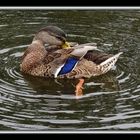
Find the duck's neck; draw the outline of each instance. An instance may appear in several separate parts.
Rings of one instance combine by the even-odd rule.
[[[32,44],[39,46],[44,46],[45,44],[40,40],[34,40],[33,39]]]
[[[45,51],[45,45],[42,41],[38,40],[33,40],[30,46],[30,49],[31,47],[33,51],[36,51],[39,50],[37,51],[41,50]]]

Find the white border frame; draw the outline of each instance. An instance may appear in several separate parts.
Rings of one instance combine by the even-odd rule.
[[[0,5],[0,10],[140,10],[140,6],[135,6],[137,7],[133,6],[129,7],[130,6],[119,6],[121,7],[117,6],[95,6],[97,7],[92,6],[88,6],[84,7],[85,6],[63,6],[65,7],[61,6],[56,7],[58,6],[52,6],[46,7],[48,6],[37,6],[39,7],[35,6],[16,6],[18,7],[14,6],[10,7],[11,6],[5,6],[1,7]]]

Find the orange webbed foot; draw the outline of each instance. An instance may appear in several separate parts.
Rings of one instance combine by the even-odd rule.
[[[75,91],[76,97],[79,97],[83,95],[83,89],[84,79],[79,79],[79,81],[77,85],[76,86],[76,90]]]

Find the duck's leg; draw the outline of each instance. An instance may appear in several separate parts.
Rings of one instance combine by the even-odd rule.
[[[76,97],[82,96],[83,94],[83,89],[84,79],[82,78],[80,79],[79,80],[79,81],[77,85],[76,86],[76,90],[75,91]]]

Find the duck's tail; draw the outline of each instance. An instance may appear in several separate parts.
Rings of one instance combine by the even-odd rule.
[[[109,58],[100,64],[99,63],[98,67],[100,70],[101,74],[103,74],[109,71],[115,64],[119,57],[123,52],[121,52]]]

